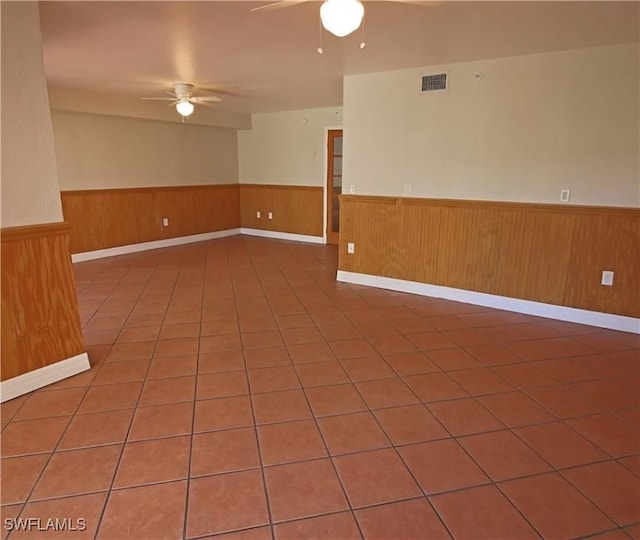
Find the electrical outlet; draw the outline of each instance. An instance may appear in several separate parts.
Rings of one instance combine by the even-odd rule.
[[[411,196],[412,192],[412,185],[410,184],[404,184],[404,196]]]
[[[260,219],[261,217],[261,213],[260,211],[256,211],[256,218]]]
[[[354,184],[350,184],[349,190],[350,194],[355,194],[356,192],[356,185]]]
[[[268,219],[271,220],[273,219],[273,214],[272,212],[268,212]]]
[[[350,242],[347,245],[347,250],[348,254],[354,254],[355,252],[355,247],[354,243]]]
[[[162,219],[162,223],[164,227],[168,227],[169,225],[169,219],[165,217],[165,218]]]
[[[614,276],[614,272],[612,271],[603,271],[602,274],[601,284],[605,286],[612,286],[613,284]]]
[[[570,190],[568,189],[563,189],[562,191],[561,189],[560,201],[563,202],[569,202],[570,198]]]

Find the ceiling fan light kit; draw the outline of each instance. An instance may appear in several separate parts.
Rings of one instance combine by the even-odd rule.
[[[350,34],[359,28],[364,15],[364,7],[359,0],[325,0],[320,9],[320,17],[324,28],[337,37],[344,37]]]
[[[193,113],[194,109],[194,105],[186,98],[182,98],[176,105],[176,109],[178,113],[184,117],[188,117]]]

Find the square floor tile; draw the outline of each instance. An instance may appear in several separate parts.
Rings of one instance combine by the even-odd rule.
[[[109,489],[112,481],[121,451],[121,445],[115,445],[87,449],[73,450],[55,453],[47,465],[33,492],[32,499],[39,499],[75,495],[105,490]]]
[[[180,538],[183,532],[184,512],[186,497],[186,481],[180,481],[113,491],[110,495],[97,537],[101,540],[134,540],[142,538]]]
[[[355,382],[396,377],[395,373],[383,359],[377,356],[365,357],[341,360],[341,363],[351,380]]]
[[[362,357],[369,357],[375,355],[376,353],[367,340],[363,339],[352,339],[348,340],[334,341],[329,344],[334,353],[337,358],[342,360],[344,359]]]
[[[136,360],[140,359],[145,360],[150,360],[154,352],[156,345],[156,340],[143,342],[114,344],[105,360],[105,362],[117,361]]]
[[[479,397],[478,400],[491,412],[507,426],[511,428],[535,424],[550,422],[556,419],[552,414],[521,391]]]
[[[433,415],[455,436],[469,435],[471,434],[502,429],[505,426],[498,420],[477,401],[474,399],[461,399],[428,404]]]
[[[532,426],[516,429],[514,432],[538,454],[556,469],[590,463],[607,459],[606,455],[583,437],[563,423],[559,422]]]
[[[522,362],[522,359],[517,355],[505,347],[500,345],[488,344],[483,345],[466,346],[466,351],[468,352],[487,366],[494,366],[518,363]]]
[[[467,370],[465,369],[479,368],[483,367],[479,361],[463,349],[459,348],[448,348],[450,349],[434,350],[430,351],[427,353],[429,357],[438,367],[444,371]]]
[[[277,346],[275,347],[269,347],[250,349],[244,351],[247,367],[250,369],[254,369],[279,366],[288,366],[292,364],[287,350],[284,346]]]
[[[414,394],[400,378],[394,378],[356,383],[356,387],[366,401],[370,408],[375,409],[387,407],[392,407],[420,403]]]
[[[429,402],[446,400],[464,397],[468,397],[468,392],[452,379],[448,373],[430,373],[410,376],[403,378],[409,386],[423,402]]]
[[[17,422],[13,422],[3,429],[0,443],[2,457],[4,457],[53,451],[69,422],[70,417],[57,417],[55,418],[49,418]]]
[[[121,362],[103,363],[100,367],[98,372],[94,380],[94,385],[111,384],[127,382],[141,381],[145,379],[150,362],[149,360],[132,360]]]
[[[196,355],[186,355],[177,357],[165,358],[157,358],[152,360],[149,369],[147,376],[148,379],[156,379],[195,375],[196,371],[197,359]]]
[[[247,377],[244,371],[234,371],[230,372],[214,373],[203,374],[198,376],[196,390],[196,400],[207,399],[240,395],[245,395],[249,393]]]
[[[252,393],[271,392],[300,388],[300,384],[296,373],[293,367],[285,366],[287,367],[275,367],[249,370],[249,381]]]
[[[417,347],[419,349],[423,351],[432,351],[456,347],[455,343],[442,333],[435,331],[427,331],[429,332],[414,333],[407,336]]]
[[[494,486],[483,486],[467,490],[439,495],[431,497],[432,504],[456,539],[467,539],[471,540],[482,539],[491,540],[503,538],[534,539],[540,538],[522,516]]]
[[[255,468],[260,466],[257,442],[254,428],[241,428],[230,430],[202,433],[193,436],[193,442],[191,466],[191,476],[199,476]]]
[[[572,359],[554,359],[535,362],[534,365],[561,383],[570,383],[579,382],[596,379],[596,375]]]
[[[105,501],[107,497],[107,492],[32,502],[26,505],[21,516],[24,519],[39,519],[42,527],[46,526],[47,520],[53,517],[67,518],[70,526],[66,531],[56,531],[56,539],[64,540],[76,538],[81,539],[93,539],[95,535],[101,516]],[[33,530],[16,530],[11,534],[11,538],[22,539],[34,538]],[[85,530],[80,530],[81,524],[80,519],[84,519]],[[2,518],[6,517],[3,512]],[[47,536],[46,532],[43,536]]]
[[[384,355],[384,357],[387,362],[396,373],[402,376],[413,375],[427,373],[437,372],[441,371],[439,367],[428,358],[424,352],[407,352],[405,353]]]
[[[60,443],[60,449],[67,449],[119,443],[123,442],[129,429],[133,415],[134,409],[122,409],[118,410],[75,415],[68,427]]]
[[[567,479],[619,525],[624,526],[640,521],[640,478],[613,461],[571,469],[561,473]]]
[[[328,344],[323,342],[317,343],[302,344],[288,345],[287,347],[292,361],[297,364],[311,362],[335,360],[336,358]]]
[[[279,522],[299,518],[316,516],[322,514],[344,510],[348,508],[347,502],[334,469],[330,460],[325,459],[320,460],[282,465],[265,469],[265,475],[272,515],[274,522]]]
[[[132,487],[138,485],[175,480],[180,480],[187,477],[191,442],[188,436],[159,439],[129,443],[125,445],[115,478],[114,488]]]
[[[591,402],[569,388],[565,386],[556,385],[545,387],[527,389],[526,393],[553,414],[560,418],[570,418],[587,415],[595,414],[602,411]]]
[[[480,368],[476,369],[468,369],[450,372],[450,376],[471,395],[475,396],[500,393],[509,391],[515,389],[512,385],[488,368]]]
[[[181,435],[190,433],[192,429],[193,411],[194,405],[192,401],[185,403],[181,403],[141,407],[136,410],[128,438],[130,441],[156,438],[161,437]]]
[[[394,445],[403,445],[439,439],[448,438],[449,434],[432,414],[422,405],[408,406],[378,410],[374,413],[387,435]]]
[[[15,420],[29,420],[39,418],[70,415],[74,413],[84,396],[86,388],[71,388],[73,389],[54,390],[50,390],[32,393],[14,417]]]
[[[202,336],[200,339],[199,353],[204,354],[212,353],[231,350],[242,350],[242,345],[239,333],[234,333],[232,334],[228,334],[212,336]]]
[[[389,441],[371,413],[367,412],[358,413],[327,417],[319,419],[318,423],[332,455],[368,450],[390,446]]]
[[[197,370],[199,374],[217,373],[233,371],[243,371],[245,367],[243,352],[239,350],[228,350],[211,353],[203,353],[198,355]]]
[[[251,402],[249,396],[236,396],[232,397],[196,401],[195,406],[194,433],[200,432],[242,427],[253,425],[253,416],[251,406]]]
[[[311,405],[313,412],[316,417],[357,412],[367,410],[366,405],[353,385],[348,384],[337,385],[311,388],[307,388],[305,391]]]
[[[361,509],[356,511],[356,516],[364,535],[367,540],[409,539],[416,540],[449,539],[450,536],[429,503],[423,499],[397,502],[374,507]]]
[[[370,344],[382,355],[391,354],[403,353],[415,351],[416,347],[407,339],[400,335],[388,335],[384,336],[369,337]]]
[[[614,457],[620,457],[632,454],[640,453],[640,432],[635,430],[613,415],[607,414],[573,419],[566,421],[569,425],[605,452]]]
[[[359,507],[405,499],[420,496],[421,492],[405,465],[393,449],[384,449],[341,456],[335,458],[335,463],[352,506]]]
[[[440,492],[488,483],[489,479],[478,466],[458,444],[452,439],[437,441],[407,446],[399,449],[400,454],[408,467],[427,495]]]
[[[189,377],[167,378],[165,379],[147,380],[144,385],[138,406],[153,405],[189,401],[193,401],[195,393],[195,376]]]
[[[135,407],[142,387],[142,382],[133,382],[110,385],[96,386],[90,387],[79,407],[77,412],[84,413],[129,408]]]
[[[510,431],[500,431],[459,438],[458,441],[474,459],[494,481],[509,479],[550,471],[551,469],[542,459]]]
[[[339,384],[349,382],[348,378],[340,363],[336,361],[331,361],[327,362],[316,362],[305,364],[300,364],[295,367],[300,380],[304,388]]]
[[[558,384],[554,379],[539,369],[530,364],[523,363],[519,364],[498,366],[492,368],[496,373],[518,388],[532,388],[540,386],[548,386]]]
[[[314,421],[310,420],[301,420],[290,422],[266,425],[258,427],[258,434],[263,464],[266,466],[325,457],[327,453],[322,439]]]
[[[280,524],[275,526],[275,535],[278,540],[329,539],[352,540],[360,540],[361,536],[352,513],[350,512],[342,512],[334,514],[303,519]]]
[[[2,487],[0,494],[1,505],[20,503],[24,502],[27,498],[45,466],[49,458],[49,454],[40,454],[38,455],[24,456],[2,459],[0,471],[1,477],[0,484]]]
[[[282,334],[284,339],[287,344],[298,344],[320,342],[325,340],[318,330],[314,327],[307,326],[307,327],[283,329]]]
[[[270,392],[252,395],[253,405],[257,424],[263,424],[310,418],[311,414],[305,395],[302,390],[287,390],[276,392]]]
[[[500,484],[500,488],[541,534],[545,538],[573,538],[586,536],[609,529],[615,526],[602,512],[561,476],[554,473],[516,480]]]

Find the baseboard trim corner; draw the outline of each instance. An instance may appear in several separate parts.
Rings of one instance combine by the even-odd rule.
[[[28,393],[48,385],[90,369],[90,364],[88,356],[86,352],[75,356],[23,374],[4,381],[0,382],[0,403]]]
[[[640,334],[640,319],[631,317],[550,304],[460,289],[373,275],[337,270],[337,281],[380,288],[461,302],[564,321],[633,333]]]
[[[294,233],[280,232],[267,230],[248,228],[241,228],[239,233],[253,236],[292,241],[320,244],[324,244],[326,240],[321,236],[313,236]]]
[[[239,228],[230,229],[180,237],[120,246],[92,251],[72,254],[72,261],[73,263],[86,261],[120,255],[186,244],[233,236],[241,233]]]

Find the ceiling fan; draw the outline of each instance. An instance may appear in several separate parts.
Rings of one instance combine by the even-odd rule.
[[[139,99],[144,100],[170,101],[169,106],[175,105],[178,113],[184,118],[190,116],[194,111],[195,105],[208,105],[212,103],[220,102],[221,98],[214,96],[197,96],[193,94],[194,85],[187,83],[175,83],[173,92],[166,92],[172,97],[143,97]]]
[[[344,37],[350,34],[359,28],[362,22],[364,15],[364,6],[361,0],[324,0],[320,8],[320,18],[322,26],[329,32],[338,37]],[[253,9],[250,11],[269,11],[308,2],[313,0],[280,0]],[[442,0],[423,1],[419,0],[385,0],[391,2],[416,4],[432,6],[440,4],[444,1]],[[365,44],[363,40],[359,48],[364,48]],[[318,52],[322,55],[322,49],[318,47]]]

